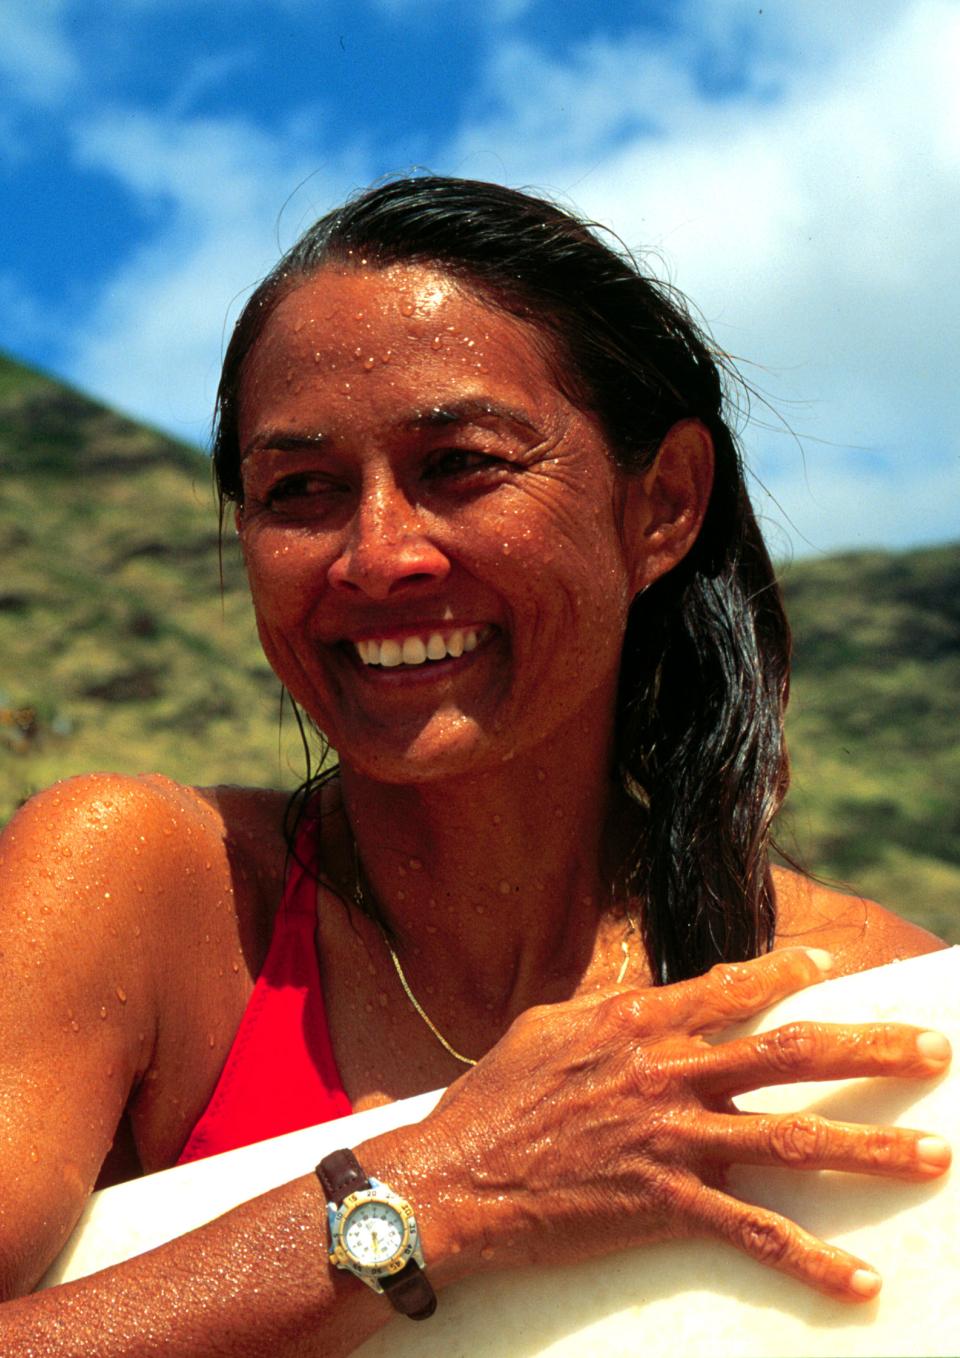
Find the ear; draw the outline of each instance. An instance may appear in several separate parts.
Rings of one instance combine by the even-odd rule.
[[[700,421],[690,418],[673,425],[663,439],[652,465],[644,472],[628,476],[624,517],[625,542],[635,595],[672,569],[688,552],[698,536],[709,502],[714,477],[714,450],[712,436]]]

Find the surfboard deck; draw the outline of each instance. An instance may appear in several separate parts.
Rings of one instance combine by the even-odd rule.
[[[827,1299],[719,1244],[675,1241],[562,1268],[504,1271],[445,1290],[435,1317],[421,1325],[397,1318],[356,1351],[365,1358],[576,1358],[598,1353],[606,1357],[762,1358],[766,1355],[949,1355],[960,1349],[960,1192],[955,1174],[929,1184],[906,1184],[849,1175],[738,1167],[730,1173],[730,1188],[744,1198],[773,1208],[874,1264],[884,1277],[884,1290],[874,1303],[850,1306]],[[56,1285],[143,1252],[220,1215],[232,1206],[310,1170],[326,1152],[425,1117],[440,1095],[439,1091],[127,1183],[94,1195],[69,1242],[40,1285]],[[760,1031],[800,1017],[832,1022],[903,1021],[944,1031],[960,1057],[960,947],[824,983],[791,997],[739,1031]],[[835,1082],[765,1089],[739,1099],[739,1106],[759,1111],[811,1110],[842,1120],[893,1123],[951,1136],[960,1119],[960,1071],[930,1083],[901,1080]]]

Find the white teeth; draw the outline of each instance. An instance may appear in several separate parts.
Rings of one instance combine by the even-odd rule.
[[[439,632],[430,633],[426,638],[415,636],[405,637],[402,642],[391,639],[376,640],[366,639],[355,643],[358,656],[364,664],[392,668],[400,665],[417,666],[424,664],[427,660],[438,661],[448,657],[457,658],[476,649],[484,629],[454,629],[446,638]]]
[[[424,663],[427,657],[426,647],[420,637],[409,637],[404,640],[402,647],[402,660],[405,665],[419,665]]]

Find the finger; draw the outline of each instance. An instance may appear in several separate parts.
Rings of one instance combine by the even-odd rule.
[[[738,1200],[716,1189],[700,1184],[687,1206],[686,1216],[690,1232],[726,1242],[760,1263],[789,1276],[829,1296],[846,1301],[867,1301],[876,1296],[882,1284],[879,1275],[865,1261],[819,1239],[779,1214]]]
[[[902,1024],[880,1023],[857,1025],[837,1025],[808,1022],[794,1022],[757,1035],[710,1046],[706,1045],[682,1059],[680,1072],[686,1075],[703,1095],[734,1095],[757,1088],[800,1081],[833,1080],[883,1075],[910,1078],[930,1077],[946,1069],[952,1056],[949,1044],[941,1034]]]
[[[726,1163],[787,1167],[808,1170],[830,1170],[868,1174],[920,1181],[936,1177],[948,1168],[951,1158],[950,1148],[942,1139],[923,1132],[888,1126],[868,1126],[831,1121],[814,1114],[763,1115],[749,1114],[730,1116],[705,1112],[697,1117],[696,1144],[708,1158]]]
[[[832,956],[822,949],[793,947],[777,950],[763,957],[746,962],[718,964],[703,976],[646,993],[654,1007],[667,1010],[664,1017],[672,1027],[682,1026],[693,1033],[710,1033],[751,1017],[788,995],[822,980],[832,967]]]

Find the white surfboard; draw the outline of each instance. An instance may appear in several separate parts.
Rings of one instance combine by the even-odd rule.
[[[687,1241],[653,1246],[574,1266],[496,1274],[445,1290],[435,1317],[421,1325],[397,1318],[357,1351],[365,1358],[630,1358],[676,1358],[760,1358],[776,1355],[946,1355],[960,1352],[960,1181],[955,1174],[929,1184],[904,1184],[856,1176],[741,1167],[731,1172],[731,1185],[741,1196],[775,1209],[877,1266],[885,1281],[879,1300],[850,1306],[828,1300],[720,1245]],[[43,1281],[43,1287],[70,1280],[143,1252],[218,1216],[234,1205],[310,1170],[325,1153],[427,1115],[440,1091],[143,1178],[94,1195],[71,1239]],[[950,1038],[960,1063],[960,947],[814,986],[775,1007],[750,1026],[759,1031],[799,1017],[837,1022],[893,1020],[938,1028]],[[902,1080],[852,1081],[769,1089],[741,1098],[740,1105],[760,1111],[814,1110],[839,1119],[901,1124],[951,1137],[960,1122],[960,1065],[956,1072],[932,1083]]]

